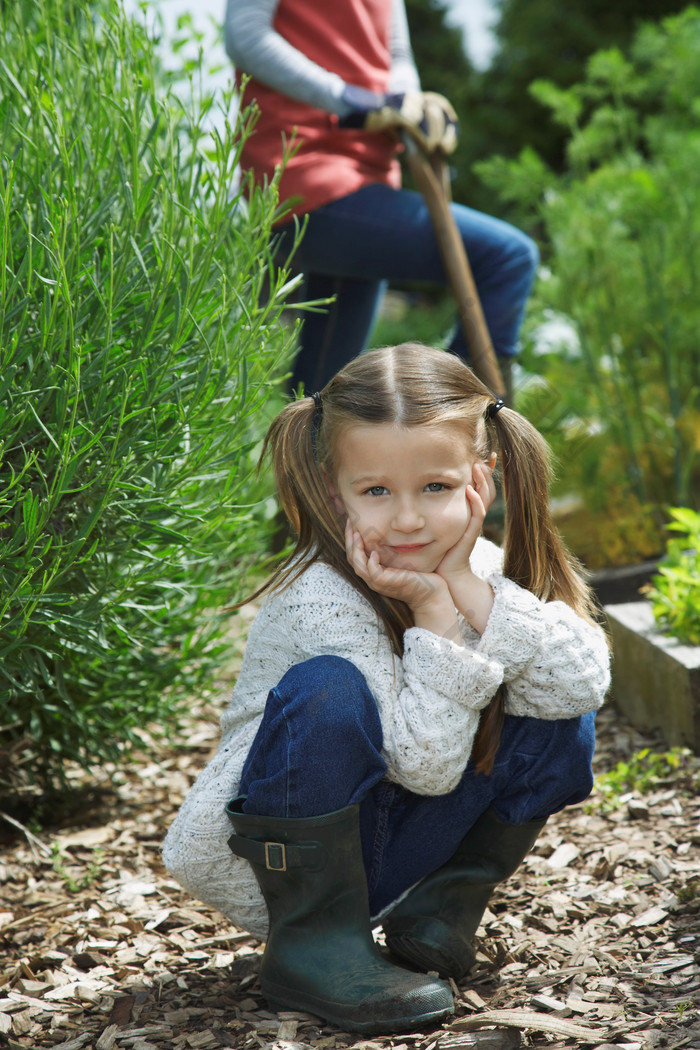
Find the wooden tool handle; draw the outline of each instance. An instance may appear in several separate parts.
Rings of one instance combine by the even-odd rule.
[[[456,302],[459,319],[468,343],[474,371],[496,396],[504,396],[505,386],[483,312],[463,241],[449,207],[449,201],[445,189],[445,162],[436,155],[429,161],[413,138],[405,132],[403,137],[408,163],[417,186],[424,198],[433,224],[439,248]],[[441,179],[439,165],[442,165],[443,175]]]

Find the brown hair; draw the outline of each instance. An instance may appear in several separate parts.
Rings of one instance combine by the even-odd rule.
[[[395,654],[402,655],[404,631],[414,623],[408,605],[376,593],[354,573],[345,556],[344,524],[328,496],[322,471],[333,478],[335,449],[342,429],[355,424],[392,424],[406,427],[435,425],[451,421],[460,423],[477,455],[487,462],[493,450],[500,453],[505,503],[504,575],[545,601],[561,600],[592,622],[595,606],[577,563],[564,547],[552,520],[549,507],[550,459],[547,443],[525,418],[505,406],[489,421],[485,411],[496,399],[463,361],[452,354],[412,343],[367,352],[349,363],[326,385],[319,398],[307,397],[289,403],[274,420],[265,439],[261,462],[270,455],[282,505],[298,539],[293,551],[255,596],[274,588],[288,585],[317,560],[327,563],[364,596],[382,621]],[[478,770],[489,774],[499,744],[504,710],[504,689],[502,685],[482,715],[472,755]]]

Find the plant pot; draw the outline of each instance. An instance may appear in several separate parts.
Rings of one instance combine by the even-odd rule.
[[[654,574],[658,571],[658,559],[646,561],[631,565],[607,567],[593,571],[590,576],[589,582],[601,605],[606,606],[610,604],[631,603],[639,600],[641,588],[650,583]]]
[[[606,605],[605,610],[613,648],[613,669],[611,699],[632,724],[642,729],[658,729],[669,746],[687,746],[700,754],[700,646],[683,645],[679,640],[666,635],[656,626],[649,601],[637,601],[629,603]]]

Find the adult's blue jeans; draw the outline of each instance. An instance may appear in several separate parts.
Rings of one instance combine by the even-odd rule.
[[[322,388],[335,373],[366,348],[386,282],[424,282],[445,286],[447,279],[430,216],[421,194],[411,190],[397,190],[377,182],[308,213],[308,224],[294,263],[305,275],[304,299],[324,299],[335,295],[335,302],[322,313],[304,313],[299,349],[292,378],[293,390],[302,382],[307,394]],[[539,257],[536,243],[512,225],[459,204],[450,207],[466,249],[495,351],[499,356],[512,357],[518,350],[518,335]],[[456,326],[449,348],[468,362],[470,353],[460,324]],[[278,254],[284,259],[290,252],[294,237],[293,224],[288,224],[279,231]]]
[[[551,721],[507,715],[492,774],[478,774],[470,762],[458,786],[447,795],[421,796],[385,779],[386,763],[381,753],[382,731],[377,706],[362,674],[348,660],[324,655],[293,666],[269,694],[264,715],[242,773],[239,794],[247,796],[242,810],[253,815],[282,818],[320,816],[359,802],[363,858],[367,874],[371,914],[376,916],[419,880],[447,862],[478,817],[490,806],[505,823],[518,824],[545,817],[588,796],[592,787],[591,761],[594,747],[594,715]]]

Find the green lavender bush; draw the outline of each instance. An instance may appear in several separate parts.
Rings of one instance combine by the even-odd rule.
[[[267,240],[277,204],[274,186],[244,202],[234,176],[248,117],[206,133],[203,118],[213,99],[183,103],[158,82],[157,59],[146,30],[125,17],[118,0],[17,0],[0,6],[0,767],[42,784],[60,780],[67,759],[96,764],[123,754],[148,722],[172,729],[177,705],[210,675],[218,657],[222,606],[240,597],[244,570],[266,549],[266,519],[255,506],[249,480],[269,393],[284,370],[292,334],[280,322],[289,274],[272,268]]]

